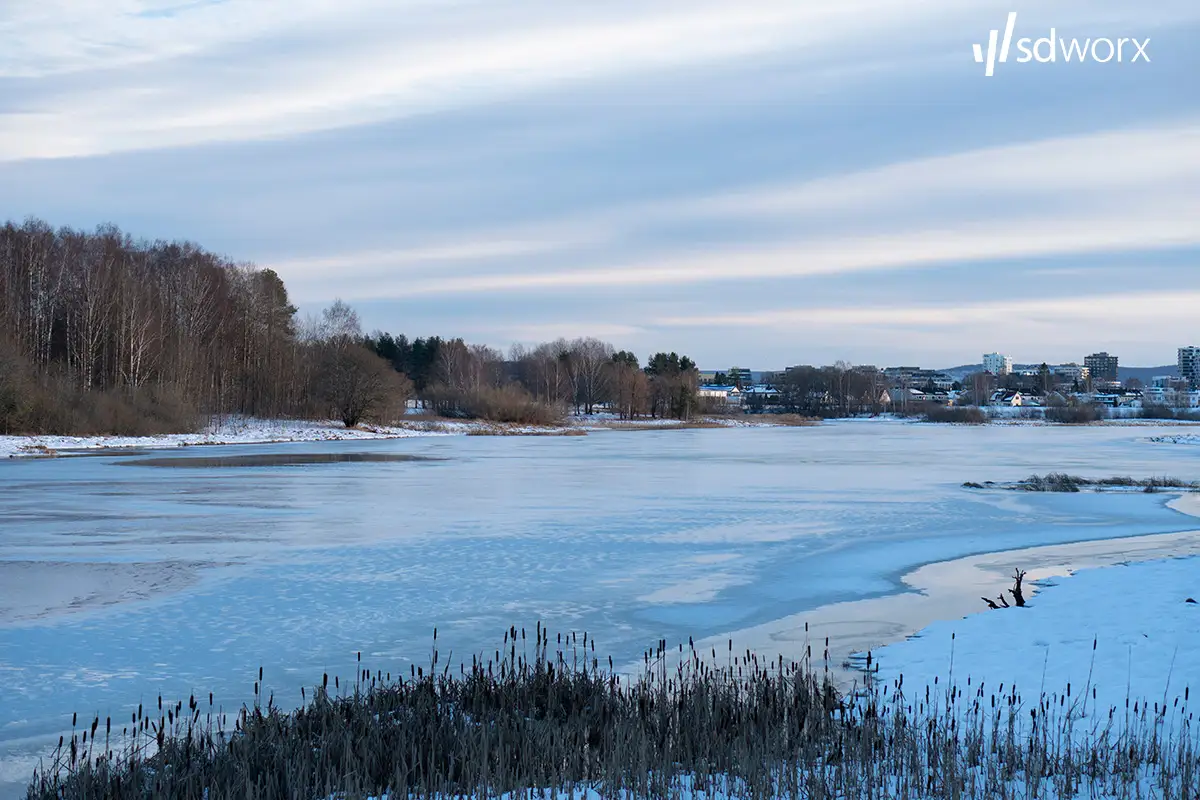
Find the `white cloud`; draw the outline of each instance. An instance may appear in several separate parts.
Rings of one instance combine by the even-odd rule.
[[[441,294],[692,284],[758,278],[787,278],[935,266],[1051,256],[1128,252],[1200,245],[1200,124],[1190,120],[1171,125],[1060,138],[923,159],[781,187],[771,186],[695,200],[641,204],[514,230],[482,232],[465,238],[468,244],[435,244],[395,254],[348,254],[339,262],[370,281],[370,292],[399,298]],[[659,225],[718,221],[724,224],[744,220],[775,220],[770,238],[759,228],[703,253],[690,252],[685,244],[656,257],[624,255],[636,247],[636,235]],[[293,270],[287,261],[277,267],[285,277],[296,277],[303,292],[313,290],[323,279],[309,270]],[[540,252],[545,263],[534,270],[510,257]],[[418,268],[423,262],[451,261],[432,278]],[[340,263],[332,257],[318,264]]]
[[[824,307],[775,309],[725,314],[667,317],[654,320],[653,325],[667,327],[718,327],[788,329],[820,329],[900,326],[922,328],[956,328],[968,325],[1025,327],[1045,324],[1066,328],[1074,324],[1136,325],[1154,325],[1160,329],[1171,324],[1191,323],[1200,305],[1200,292],[1095,293],[1014,301],[1004,300],[949,305]]]
[[[484,261],[550,253],[586,244],[588,240],[581,237],[542,240],[512,238],[480,239],[405,248],[361,251],[348,254],[297,258],[271,262],[270,266],[278,272],[293,278],[320,277],[336,269],[342,276],[348,268],[360,280],[374,273],[393,276],[447,262]]]
[[[101,154],[129,150],[278,137],[376,122],[600,78],[617,78],[777,53],[799,64],[814,58],[854,64],[865,56],[899,60],[924,57],[929,46],[968,48],[945,32],[969,31],[1009,5],[999,0],[983,0],[966,7],[956,0],[904,3],[897,0],[760,0],[751,4],[707,0],[613,1],[604,3],[565,3],[546,0],[500,4],[478,0],[338,0],[10,0],[0,12],[0,76],[28,78],[39,91],[18,109],[0,116],[0,161]],[[1057,20],[1065,21],[1132,14],[1115,0],[1059,0]],[[1200,13],[1179,0],[1162,0],[1165,17]]]

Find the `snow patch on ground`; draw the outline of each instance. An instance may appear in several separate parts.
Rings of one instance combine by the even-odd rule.
[[[69,454],[75,451],[115,448],[160,449],[184,446],[263,444],[270,443],[393,439],[434,435],[566,435],[613,429],[673,428],[697,425],[734,428],[777,427],[776,422],[737,418],[705,418],[688,422],[671,419],[649,419],[621,420],[611,414],[569,416],[564,424],[552,426],[427,418],[406,420],[400,425],[388,426],[362,425],[348,430],[338,421],[264,419],[235,416],[214,418],[212,423],[199,432],[150,436],[70,436],[52,435],[0,436],[0,458],[41,457]]]
[[[1013,686],[1034,705],[1042,694],[1062,694],[1071,683],[1075,697],[1086,694],[1089,713],[1106,716],[1110,707],[1123,711],[1126,701],[1169,703],[1200,687],[1200,602],[1200,583],[1200,556],[1081,571],[1070,577],[1046,581],[1027,607],[982,612],[960,620],[935,622],[910,639],[877,650],[878,678],[890,683],[903,675],[905,691],[911,695],[939,678],[965,687],[969,676],[973,685]]]
[[[0,436],[0,458],[52,456],[73,451],[115,448],[159,449],[186,446],[393,439],[421,436],[460,434],[529,434],[564,430],[530,426],[506,426],[474,421],[429,421],[415,420],[400,426],[375,426],[365,425],[349,429],[335,421],[277,420],[240,417],[220,417],[200,432],[151,436],[68,436],[46,435],[22,436]]]

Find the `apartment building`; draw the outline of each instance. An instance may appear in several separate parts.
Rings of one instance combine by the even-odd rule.
[[[1117,382],[1119,371],[1119,358],[1104,351],[1087,356],[1084,360],[1084,364],[1088,369],[1093,380],[1104,382]]]
[[[1200,347],[1189,346],[1178,348],[1178,370],[1181,377],[1188,380],[1193,388],[1200,388]]]
[[[998,353],[990,353],[983,356],[983,370],[997,376],[1005,376],[1011,374],[1013,370],[1013,359],[1009,356]]]

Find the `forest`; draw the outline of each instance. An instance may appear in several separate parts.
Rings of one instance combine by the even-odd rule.
[[[31,219],[0,226],[0,434],[46,433],[143,435],[196,430],[215,415],[336,419],[347,425],[394,422],[413,405],[445,417],[551,424],[570,412],[591,413],[602,407],[627,416],[689,417],[697,411],[698,372],[692,359],[673,353],[654,353],[643,367],[635,355],[592,337],[514,347],[506,354],[492,347],[436,336],[409,339],[406,335],[364,331],[356,311],[338,299],[319,314],[301,317],[275,271],[228,259],[189,242],[140,240],[109,224],[87,233]]]

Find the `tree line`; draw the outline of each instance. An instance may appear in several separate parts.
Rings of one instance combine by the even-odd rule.
[[[634,352],[616,350],[613,345],[595,338],[560,339],[530,347],[514,344],[507,356],[492,347],[466,344],[462,339],[433,338],[408,340],[405,336],[379,332],[363,339],[366,347],[412,381],[415,399],[423,406],[441,415],[455,417],[478,417],[515,422],[546,422],[568,410],[587,415],[605,408],[627,419],[645,416],[688,419],[698,411],[699,372],[691,358],[673,353],[654,353],[643,368]]]
[[[365,334],[355,310],[338,300],[316,317],[300,319],[281,278],[273,271],[223,257],[190,242],[138,240],[110,224],[85,233],[34,219],[0,226],[0,433],[155,433],[192,429],[213,413],[269,417],[334,417],[351,426],[364,421],[390,422],[413,400],[434,414],[546,423],[571,410],[585,414],[611,407],[627,418],[645,415],[687,418],[697,410],[698,373],[692,359],[672,353],[654,354],[643,368],[634,355],[592,337],[514,348],[508,354],[458,338],[415,338],[385,333]]]

